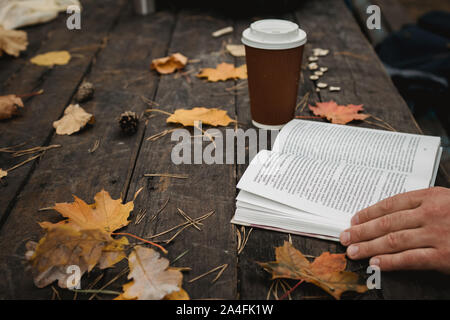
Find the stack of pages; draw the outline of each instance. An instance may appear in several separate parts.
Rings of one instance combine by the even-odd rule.
[[[440,137],[434,137],[361,128],[309,121],[293,120],[279,132],[272,151],[261,151],[252,161],[237,186],[240,191],[236,200],[236,211],[231,223],[338,241],[341,232],[350,226],[351,217],[360,210],[391,196],[409,191],[423,189],[434,185],[442,151]]]

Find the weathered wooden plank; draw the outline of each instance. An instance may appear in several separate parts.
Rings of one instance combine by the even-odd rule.
[[[0,146],[4,147],[27,143],[23,148],[30,146],[42,146],[46,144],[53,131],[52,122],[58,119],[70,100],[82,78],[89,68],[104,39],[118,16],[121,8],[126,3],[109,0],[101,3],[94,1],[85,1],[82,19],[82,29],[78,31],[69,31],[64,24],[57,27],[53,25],[53,30],[49,32],[48,40],[43,42],[37,53],[43,53],[55,50],[67,50],[72,51],[73,59],[68,65],[51,68],[36,66],[25,60],[25,66],[8,81],[3,88],[3,93],[27,93],[40,89],[44,89],[44,95],[24,99],[25,107],[21,112],[21,116],[0,123]],[[26,181],[36,161],[33,161],[9,173],[6,179],[8,186],[0,186],[2,193],[0,200],[0,220],[5,218],[22,186]],[[0,153],[0,168],[8,169],[26,159],[28,157],[12,158],[8,154]],[[59,23],[64,22],[58,19]]]
[[[96,85],[95,99],[83,105],[87,111],[95,115],[97,122],[93,127],[73,136],[52,136],[49,143],[64,145],[57,152],[47,153],[38,164],[0,232],[0,298],[51,298],[51,290],[47,288],[39,290],[34,286],[30,273],[24,269],[24,245],[29,240],[38,240],[43,233],[36,222],[45,220],[58,221],[61,217],[55,212],[51,211],[37,212],[39,208],[49,207],[56,202],[72,201],[71,193],[91,203],[95,194],[103,188],[117,199],[130,183],[128,169],[133,167],[145,127],[141,125],[139,131],[135,136],[124,136],[118,127],[117,118],[123,111],[131,109],[140,114],[147,107],[140,98],[141,94],[151,94],[156,91],[159,79],[156,75],[148,71],[150,60],[166,54],[174,20],[174,15],[167,12],[161,12],[145,17],[136,17],[129,7],[121,16],[111,35],[108,44],[99,54],[87,79]],[[91,154],[88,151],[98,139],[100,143],[99,148]],[[126,88],[127,83],[133,79],[133,88]],[[53,85],[57,85],[58,81],[52,79]],[[135,78],[142,78],[139,83]],[[90,277],[89,282],[96,277]]]
[[[171,142],[169,134],[155,141],[143,141],[135,168],[132,182],[127,197],[129,201],[140,187],[145,187],[135,202],[137,208],[147,208],[147,214],[140,224],[130,224],[125,231],[146,237],[162,232],[186,220],[177,213],[177,208],[181,209],[194,219],[214,209],[214,214],[204,221],[200,231],[191,226],[180,233],[167,247],[169,253],[168,258],[173,259],[189,249],[183,258],[176,262],[176,266],[183,266],[193,268],[185,275],[184,287],[192,298],[237,298],[236,286],[237,280],[235,239],[232,226],[229,222],[234,210],[235,182],[235,165],[215,164],[174,164],[171,159],[171,151],[176,142]],[[199,63],[187,65],[186,71],[189,75],[189,81],[186,77],[162,76],[155,100],[158,105],[153,106],[170,113],[179,108],[190,108],[198,106],[217,107],[228,111],[230,117],[235,118],[235,100],[233,94],[227,94],[225,88],[234,86],[234,81],[211,83],[196,78],[195,74],[203,67],[213,67],[222,62],[233,62],[233,58],[223,52],[222,42],[228,40],[231,36],[226,36],[216,39],[211,36],[211,32],[230,25],[230,21],[215,14],[210,14],[193,11],[180,11],[169,53],[180,52],[191,59],[200,59]],[[166,124],[167,115],[156,114],[149,122],[145,134],[146,138],[175,126]],[[217,272],[192,283],[187,281],[216,267],[228,263],[227,269],[215,283],[211,283]],[[171,173],[188,175],[188,179],[179,179],[159,177],[150,178],[142,176],[146,173]],[[169,198],[170,200],[165,209],[152,221],[153,216]],[[175,234],[173,232],[153,240],[166,240]],[[203,146],[209,145],[212,141],[204,141]],[[152,95],[146,94],[147,98],[153,99]],[[224,134],[224,128],[219,130]]]
[[[397,130],[402,132],[419,133],[420,129],[416,123],[408,107],[396,90],[372,48],[362,34],[350,13],[341,1],[306,2],[303,9],[297,12],[298,19],[309,35],[309,41],[312,45],[332,50],[330,56],[320,60],[322,64],[331,68],[322,80],[328,84],[340,86],[343,90],[339,93],[331,93],[326,90],[321,90],[320,97],[322,101],[335,100],[341,104],[364,104],[366,112],[372,114],[390,124]],[[441,286],[435,285],[441,281],[448,284],[448,279],[436,273],[430,273],[424,278],[421,273],[382,273],[382,295],[385,299],[445,297],[450,293],[448,290],[440,290]],[[327,23],[334,20],[333,24]],[[324,6],[328,10],[323,10]]]
[[[281,233],[268,231],[264,230],[254,229],[251,234],[247,243],[243,251],[238,257],[239,265],[239,274],[240,296],[243,299],[266,299],[269,289],[272,284],[270,277],[261,267],[256,264],[256,261],[272,261],[274,258],[274,248],[283,244],[283,242],[289,240],[289,235]],[[336,252],[337,248],[336,244],[332,242],[311,239],[292,235],[291,238],[294,246],[300,250],[305,254],[313,256],[318,256],[324,251],[329,251]],[[320,99],[315,91],[314,85],[309,79],[309,71],[306,71],[308,53],[311,52],[312,44],[307,44],[305,48],[305,53],[303,59],[302,75],[300,85],[298,100],[299,101],[309,92],[309,103],[313,104]],[[244,129],[252,128],[248,92],[245,91],[237,96],[236,109],[239,121],[239,125]],[[292,294],[292,298],[297,299],[328,299],[329,297],[321,290],[313,286],[306,284]],[[239,43],[242,32],[250,24],[251,19],[246,20],[240,20],[236,22],[235,43]],[[249,163],[238,166],[237,179],[239,180]],[[280,17],[275,17],[297,22],[293,14]],[[283,296],[283,290],[281,286],[278,286],[278,297]],[[298,115],[308,115],[308,112],[302,111],[300,107],[297,112]],[[296,282],[287,281],[292,286]],[[243,62],[244,58],[237,58]],[[250,229],[248,227],[246,231],[248,233]],[[274,295],[269,296],[273,299]]]

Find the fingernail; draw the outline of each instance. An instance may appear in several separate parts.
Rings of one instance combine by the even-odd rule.
[[[359,247],[357,245],[353,245],[349,247],[348,246],[347,253],[350,257],[352,257],[356,256],[356,255],[359,251]]]
[[[377,258],[372,258],[369,263],[371,266],[379,266],[380,264],[380,260]]]
[[[340,239],[342,244],[345,245],[349,244],[350,242],[350,236],[351,238],[350,232],[346,231],[342,233]]]
[[[359,222],[359,218],[357,214],[356,215],[355,214],[351,220],[351,224],[354,225],[358,224]]]

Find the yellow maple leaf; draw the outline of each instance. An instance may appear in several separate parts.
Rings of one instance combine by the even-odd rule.
[[[247,67],[245,64],[235,69],[234,64],[222,63],[215,68],[205,68],[201,70],[197,77],[202,78],[207,78],[208,81],[212,82],[225,81],[231,79],[247,79]]]
[[[46,66],[51,67],[55,65],[66,65],[71,60],[71,56],[69,52],[67,51],[54,51],[38,55],[32,58],[30,61],[34,64],[41,66]]]
[[[44,287],[56,281],[61,288],[66,288],[73,284],[71,280],[74,270],[68,268],[78,267],[80,272],[79,278],[85,273],[90,271],[98,264],[103,269],[111,266],[126,257],[124,250],[125,246],[129,244],[127,238],[122,238],[118,240],[113,239],[109,234],[98,229],[92,230],[82,230],[78,231],[68,226],[59,226],[49,229],[47,233],[37,244],[31,241],[27,243],[28,252],[25,254],[32,268],[35,285],[40,288]]]
[[[165,121],[168,123],[178,123],[184,126],[194,126],[195,121],[200,121],[204,124],[214,126],[227,126],[231,123],[236,121],[227,116],[227,111],[215,108],[197,107],[189,110],[185,109],[178,109]]]
[[[159,300],[164,298],[173,299],[178,297],[180,299],[189,299],[187,293],[181,288],[182,278],[182,273],[178,270],[169,267],[169,262],[166,258],[161,258],[159,253],[152,249],[140,246],[136,246],[128,258],[130,271],[127,279],[134,279],[123,286],[123,293],[114,299],[119,300]]]
[[[169,74],[175,72],[176,70],[183,69],[186,65],[188,61],[188,58],[183,55],[179,53],[175,53],[170,56],[156,59],[153,60],[151,65],[151,69],[156,71],[161,74]]]
[[[130,221],[127,220],[131,211],[133,210],[134,206],[133,202],[131,201],[123,205],[121,199],[113,200],[107,191],[103,190],[94,196],[95,204],[89,205],[79,198],[74,195],[74,203],[58,203],[52,208],[68,219],[55,224],[48,222],[41,222],[40,226],[46,229],[50,229],[55,226],[64,225],[72,227],[76,230],[91,229],[100,229],[107,233],[111,233],[127,225]]]

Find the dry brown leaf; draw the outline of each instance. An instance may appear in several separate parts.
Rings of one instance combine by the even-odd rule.
[[[208,81],[212,82],[225,81],[231,79],[247,79],[247,67],[245,64],[235,69],[234,64],[222,63],[217,65],[216,69],[212,68],[205,68],[201,70],[197,77],[202,78],[207,78]]]
[[[244,57],[245,55],[245,46],[243,45],[228,44],[227,46],[226,44],[226,50],[232,55],[236,57]]]
[[[5,171],[0,168],[0,179],[1,179],[7,176],[8,172],[7,174],[7,171]]]
[[[80,269],[80,277],[86,272],[91,271],[98,263],[101,268],[106,268],[111,266],[125,257],[124,248],[129,243],[125,237],[118,240],[113,239],[110,235],[98,229],[94,230],[82,230],[78,231],[68,226],[59,226],[49,230],[45,236],[37,243],[31,241],[26,244],[29,251],[25,254],[32,268],[35,285],[40,288],[47,286],[57,280],[60,288],[67,288],[71,283],[71,277],[73,277],[73,270],[67,269],[71,266],[78,266]]]
[[[159,300],[171,295],[181,290],[182,276],[182,272],[169,267],[169,262],[166,258],[161,258],[159,253],[152,249],[140,246],[136,246],[128,258],[130,271],[127,279],[134,279],[123,286],[124,292],[115,299],[120,300]]]
[[[55,128],[58,135],[70,135],[79,131],[87,124],[92,124],[96,121],[92,114],[88,113],[81,107],[77,104],[75,105],[71,104],[66,108],[64,112],[64,116],[59,120],[53,122],[53,127]]]
[[[1,57],[4,51],[7,54],[15,57],[19,57],[20,52],[26,50],[28,45],[27,34],[25,31],[10,30],[6,30],[0,26],[0,55]]]
[[[355,105],[341,106],[333,101],[321,103],[318,101],[317,106],[313,106],[309,105],[309,109],[317,116],[326,117],[330,121],[335,124],[346,124],[354,120],[365,120],[371,116],[366,114],[361,114],[358,112],[363,111],[363,105]]]
[[[133,201],[131,201],[123,205],[121,199],[113,200],[107,191],[103,190],[94,197],[95,203],[90,205],[89,205],[79,198],[74,196],[75,201],[72,203],[58,203],[52,208],[68,219],[55,224],[48,222],[44,222],[40,223],[41,227],[48,229],[52,229],[53,227],[63,225],[71,227],[76,230],[95,229],[100,229],[105,232],[110,233],[129,224],[130,220],[127,220],[134,207]]]
[[[156,71],[161,74],[170,74],[176,71],[176,70],[183,69],[186,65],[188,61],[188,58],[183,55],[179,53],[175,53],[170,56],[157,59],[154,59],[151,64],[151,69]]]
[[[236,121],[227,116],[227,111],[215,108],[197,107],[189,110],[183,109],[178,109],[165,121],[168,123],[178,123],[184,126],[194,126],[195,121],[200,121],[204,124],[214,126],[227,126],[231,123]]]
[[[0,96],[0,120],[8,119],[18,114],[18,108],[20,107],[24,107],[23,100],[15,95],[7,95],[5,96]]]
[[[71,56],[69,52],[67,51],[52,51],[54,52],[50,52],[43,54],[38,55],[32,58],[30,61],[34,64],[41,66],[46,66],[51,67],[55,65],[66,65],[71,60]]]
[[[367,286],[359,284],[359,276],[355,273],[345,271],[346,265],[346,259],[344,254],[331,254],[328,252],[324,253],[319,257],[315,259],[311,264],[302,253],[294,248],[290,243],[286,241],[283,246],[275,248],[276,256],[276,261],[265,263],[259,263],[265,270],[271,273],[273,279],[285,278],[290,279],[303,280],[307,282],[312,283],[322,288],[336,299],[340,299],[343,292],[350,291],[354,291],[362,293],[368,290]]]

